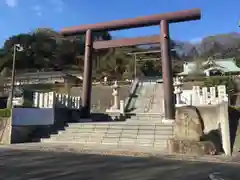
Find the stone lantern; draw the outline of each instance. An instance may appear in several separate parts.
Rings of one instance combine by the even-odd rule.
[[[120,108],[119,93],[119,88],[120,88],[118,84],[117,85],[117,81],[115,81],[113,87],[112,85],[113,91],[113,93],[112,94],[114,98],[114,102],[112,108],[113,109],[119,109]]]
[[[112,96],[113,94],[114,100],[113,104],[110,109],[106,109],[106,112],[111,113],[118,113],[122,115],[124,115],[124,106],[125,108],[124,100],[120,100],[119,97],[119,90],[120,86],[118,84],[116,80],[114,83],[114,85],[112,85],[113,91]]]

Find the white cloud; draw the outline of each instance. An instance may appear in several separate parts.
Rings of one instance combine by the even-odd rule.
[[[18,3],[18,0],[5,0],[6,5],[12,8],[16,7]]]
[[[41,16],[45,14],[46,12],[47,14],[51,12],[51,13],[54,12],[61,13],[63,11],[64,5],[63,1],[61,0],[48,0],[47,4],[43,3],[42,5],[40,2],[40,0],[37,0],[38,3],[32,6],[31,8],[34,13],[38,16]]]
[[[62,0],[52,0],[49,2],[53,5],[51,6],[54,6],[54,10],[57,12],[61,13],[63,11],[64,5],[64,4]]]
[[[32,7],[32,9],[35,13],[37,16],[42,16],[42,7],[40,5],[36,5]]]

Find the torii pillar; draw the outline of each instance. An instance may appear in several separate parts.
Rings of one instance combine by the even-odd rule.
[[[82,98],[82,99],[81,118],[87,118],[90,116],[91,108],[91,100],[92,82],[92,59],[93,43],[92,32],[89,28],[86,32],[85,42],[84,67],[83,83]]]
[[[60,32],[64,35],[67,36],[86,33],[85,55],[84,66],[83,93],[82,91],[82,109],[81,116],[85,118],[90,117],[91,98],[92,76],[92,55],[93,47],[105,48],[112,47],[127,45],[141,44],[141,42],[152,42],[151,38],[136,39],[122,40],[117,40],[104,41],[97,44],[93,41],[92,36],[92,32],[111,31],[127,29],[141,27],[151,26],[160,24],[161,32],[160,37],[161,49],[162,61],[163,77],[165,114],[165,120],[173,120],[175,116],[175,105],[173,91],[173,78],[171,61],[170,50],[169,27],[169,23],[175,23],[200,19],[201,14],[199,9],[193,9],[191,10],[187,10],[169,13],[163,14],[126,19],[119,20],[94,24],[83,25],[65,28]]]
[[[169,30],[169,24],[167,20],[162,20],[160,23],[160,40],[162,63],[162,75],[164,86],[163,84],[164,94],[164,109],[165,117],[164,115],[165,120],[174,120],[175,118],[175,104],[173,90],[174,90],[173,83],[173,78],[172,67],[170,43]]]

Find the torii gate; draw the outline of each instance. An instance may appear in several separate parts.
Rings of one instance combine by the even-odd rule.
[[[84,71],[83,87],[82,96],[82,107],[81,116],[84,118],[90,118],[91,99],[92,79],[92,57],[93,49],[100,49],[112,47],[116,47],[147,44],[156,43],[161,43],[162,68],[163,84],[164,92],[165,120],[174,120],[175,116],[175,108],[173,90],[173,83],[172,66],[170,52],[169,24],[172,23],[182,22],[186,21],[197,20],[201,18],[201,14],[200,9],[194,9],[190,10],[187,10],[170,13],[147,16],[127,19],[117,20],[109,22],[100,23],[84,25],[77,26],[64,28],[59,32],[65,36],[68,36],[85,33],[85,48]],[[159,25],[161,30],[159,36],[154,36],[134,38],[115,40],[103,41],[99,41],[93,42],[92,33],[102,31],[111,31],[127,29],[132,28],[137,28],[147,26],[152,26],[154,25]]]

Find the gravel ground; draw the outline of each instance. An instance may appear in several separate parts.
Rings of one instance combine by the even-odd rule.
[[[199,180],[207,180],[209,175],[221,172],[220,176],[226,180],[240,180],[240,175],[239,171],[240,165],[235,163],[234,164],[228,163],[216,163],[193,161],[172,159],[161,157],[141,157],[119,156],[115,153],[114,156],[107,155],[80,153],[62,152],[31,150],[23,149],[12,148],[5,146],[5,148],[0,148],[0,171],[2,180],[49,180],[47,179],[56,180],[82,180],[143,180],[186,180],[190,179]]]

